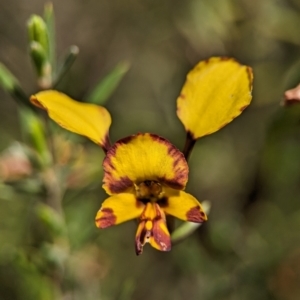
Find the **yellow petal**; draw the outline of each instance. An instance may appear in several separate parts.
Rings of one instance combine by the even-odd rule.
[[[160,182],[176,189],[184,189],[188,178],[188,165],[182,153],[168,141],[156,135],[147,133],[143,134],[140,133],[120,140],[113,146],[108,151],[103,163],[105,173],[103,183],[103,187],[109,195],[126,191],[129,188],[146,180],[151,180]]]
[[[75,133],[85,136],[101,146],[106,150],[109,146],[109,141],[108,136],[111,123],[111,118],[109,112],[103,107],[92,104],[79,102],[72,99],[64,94],[54,90],[46,90],[48,91],[43,91],[31,96],[30,101],[35,105],[47,111],[50,118],[64,128]]]
[[[187,132],[191,134],[194,139],[210,134],[220,129],[230,122],[236,117],[249,105],[252,98],[251,94],[253,77],[252,70],[250,67],[242,65],[233,59],[221,57],[213,57],[205,61],[198,63],[193,70],[188,73],[187,79],[177,100],[177,114],[184,126]]]
[[[97,228],[104,228],[119,224],[126,221],[140,217],[143,211],[145,206],[141,202],[136,200],[135,196],[133,194],[125,193],[120,193],[122,194],[115,195],[108,198],[104,201],[101,207],[96,216],[95,221]]]
[[[165,213],[173,216],[182,220],[192,222],[201,223],[207,220],[207,217],[199,201],[192,195],[185,192],[171,189],[166,189],[165,194],[167,196],[160,201],[158,203]]]

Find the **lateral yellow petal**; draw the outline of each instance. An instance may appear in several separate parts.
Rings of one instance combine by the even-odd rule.
[[[145,207],[143,203],[137,200],[133,194],[127,193],[120,193],[122,194],[115,195],[108,198],[103,202],[101,207],[96,216],[95,221],[97,228],[104,228],[119,224],[126,221],[140,217]]]
[[[188,178],[188,166],[183,154],[178,149],[165,139],[156,135],[147,133],[144,134],[140,133],[120,140],[113,145],[108,151],[103,163],[104,172],[103,187],[109,195],[127,191],[129,188],[133,188],[134,184],[138,184],[144,181],[156,181],[176,189],[184,189]]]
[[[173,216],[179,219],[183,220],[197,223],[201,223],[207,220],[207,217],[199,201],[192,195],[182,191],[178,191],[173,189],[166,189],[165,192],[166,198],[159,204],[165,213]]]
[[[63,93],[53,90],[46,90],[48,91],[43,91],[31,96],[30,101],[35,105],[47,111],[50,118],[62,127],[70,131],[87,137],[97,144],[98,144],[105,149],[109,148],[109,141],[108,136],[111,123],[111,117],[108,111],[103,107],[92,104],[79,102],[72,99]]]
[[[219,57],[213,57],[199,63],[188,73],[186,81],[177,100],[177,114],[184,126],[187,132],[191,134],[194,140],[217,131],[229,123],[235,118],[250,104],[252,97],[252,86],[253,76],[251,68],[241,64],[231,58]]]

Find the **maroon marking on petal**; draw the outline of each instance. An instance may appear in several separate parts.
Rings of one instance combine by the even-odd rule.
[[[137,256],[141,255],[143,252],[143,246],[138,238],[137,240],[136,238],[135,247],[135,251]]]
[[[187,162],[182,152],[179,150],[167,140],[160,138],[160,141],[164,143],[168,148],[168,155],[169,155],[174,159],[173,163],[173,167],[175,171],[175,177],[170,180],[171,179],[160,178],[160,180],[168,185],[173,188],[178,189],[183,189],[185,186],[186,182],[188,178],[188,171],[189,171]]]
[[[157,221],[154,221],[153,224],[153,229],[152,234],[153,232],[153,237],[156,243],[160,246],[160,250],[163,251],[170,251],[171,249],[171,240],[170,235],[166,234],[159,226],[160,222],[165,222],[161,219]]]
[[[139,225],[138,228],[137,233],[135,239],[135,249],[136,255],[141,255],[143,251],[143,247],[145,244],[145,238],[147,231],[145,227],[145,223],[147,222],[142,220]]]
[[[168,154],[174,159],[173,166],[175,170],[175,178],[171,179],[172,180],[167,180],[164,178],[160,178],[160,180],[164,182],[170,186],[171,187],[178,189],[183,189],[185,186],[188,176],[188,165],[182,152],[167,140],[159,136],[154,134],[150,134],[150,135],[153,139],[154,140],[159,142],[167,146],[168,148]],[[185,162],[186,164],[185,168],[178,169],[178,164],[181,162]]]
[[[164,183],[168,186],[174,189],[179,190],[183,190],[185,188],[185,184],[180,183],[177,179],[172,180],[168,180],[164,178],[159,178],[159,181]]]
[[[166,145],[167,146],[171,144],[168,140],[159,136],[155,134],[149,133],[150,137],[155,141],[159,141],[158,142]]]
[[[181,93],[179,96],[179,98],[184,99],[187,97],[185,95]]]
[[[129,187],[133,186],[133,182],[127,177],[122,177],[117,181],[114,179],[109,179],[105,181],[108,183],[109,188],[112,193],[119,193],[123,192],[129,188]]]
[[[104,208],[100,210],[102,211],[103,215],[101,218],[97,218],[95,221],[98,228],[106,228],[116,224],[116,217],[113,213],[113,209],[109,208]]]
[[[197,205],[189,210],[186,214],[187,218],[188,221],[197,223],[201,223],[207,220],[207,217],[205,213],[201,210],[199,205]]]
[[[121,139],[116,142],[116,144],[127,144],[131,142],[138,134],[136,135],[132,135]]]

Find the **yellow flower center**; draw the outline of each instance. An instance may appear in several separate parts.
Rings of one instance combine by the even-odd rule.
[[[138,199],[139,200],[144,203],[153,202],[151,203],[156,202],[164,197],[164,193],[162,185],[159,182],[151,180],[147,180],[135,185],[135,189],[136,195]]]

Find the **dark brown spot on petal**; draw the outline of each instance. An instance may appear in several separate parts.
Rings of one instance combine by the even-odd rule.
[[[120,193],[126,191],[129,187],[133,186],[133,182],[127,177],[121,177],[120,179],[116,181],[115,179],[108,179],[107,177],[107,181],[110,191],[113,193]]]
[[[184,99],[187,97],[185,95],[181,93],[179,96],[179,98]]]
[[[185,184],[182,184],[179,182],[178,181],[179,178],[177,178],[173,180],[168,180],[164,178],[160,178],[159,180],[164,183],[168,186],[174,189],[179,190],[183,190],[185,188]]]
[[[101,208],[102,216],[103,217],[97,218],[96,217],[95,223],[96,221],[96,226],[99,228],[106,228],[116,224],[116,219],[117,219],[115,215],[113,214],[113,210],[110,208],[103,208],[102,210]]]
[[[206,215],[201,209],[199,205],[197,205],[189,210],[186,214],[187,218],[187,221],[199,223],[201,223],[207,220],[207,216]]]

